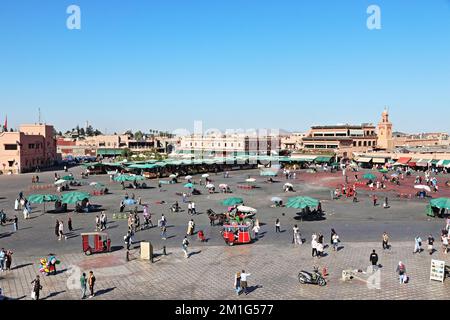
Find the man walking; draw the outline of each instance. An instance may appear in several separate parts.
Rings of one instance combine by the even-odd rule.
[[[6,252],[4,248],[3,247],[0,251],[0,268],[2,272],[5,271],[5,264]]]
[[[64,225],[62,219],[59,223],[59,240],[62,240],[63,236],[65,240],[67,240],[67,236],[64,235]]]
[[[80,281],[82,297],[81,298],[82,300],[86,298],[87,282],[86,275],[84,272],[80,278]]]
[[[379,259],[377,254],[376,251],[377,250],[373,250],[372,254],[371,254],[369,259],[372,265],[372,270],[375,271],[378,269],[378,259]]]
[[[94,288],[96,279],[93,273],[93,271],[90,271],[89,274],[88,283],[90,291],[90,297],[88,298],[91,298],[95,296]]]
[[[247,294],[248,296],[248,290],[247,292],[248,285],[247,278],[251,275],[250,273],[246,273],[245,270],[242,270],[241,275],[241,287],[246,296]]]
[[[281,233],[281,224],[279,219],[276,219],[275,225],[276,231],[275,229],[276,233]]]

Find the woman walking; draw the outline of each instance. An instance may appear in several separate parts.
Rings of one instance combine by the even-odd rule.
[[[38,274],[36,277],[31,283],[33,286],[32,292],[31,294],[31,298],[34,300],[39,300],[39,294],[41,289],[42,291],[42,287],[40,283],[40,277]]]

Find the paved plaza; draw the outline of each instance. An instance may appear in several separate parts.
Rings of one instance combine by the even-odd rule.
[[[429,280],[431,258],[450,262],[448,256],[440,252],[440,241],[435,242],[438,250],[431,256],[426,252],[413,256],[414,238],[417,234],[425,240],[430,232],[437,240],[445,221],[427,217],[425,213],[426,200],[397,198],[389,193],[391,208],[373,207],[369,191],[360,193],[358,204],[348,200],[331,200],[330,187],[304,182],[312,179],[312,173],[300,172],[293,183],[296,192],[287,194],[281,190],[286,179],[277,176],[278,182],[271,184],[265,182],[266,178],[259,177],[259,170],[231,171],[231,178],[225,179],[222,174],[211,176],[215,184],[228,183],[234,192],[230,195],[217,193],[209,195],[201,186],[202,195],[190,197],[196,204],[198,215],[187,215],[187,207],[176,194],[183,191],[183,182],[173,185],[165,185],[160,193],[155,180],[146,181],[154,188],[142,190],[127,189],[128,194],[143,198],[141,203],[149,203],[154,224],[164,212],[169,222],[168,240],[161,240],[159,227],[136,233],[136,240],[151,241],[157,255],[154,263],[139,260],[139,243],[132,249],[132,261],[126,262],[123,238],[127,230],[127,220],[113,218],[125,193],[117,183],[110,183],[108,175],[92,176],[84,182],[103,182],[110,189],[111,194],[92,198],[91,203],[101,205],[108,215],[108,232],[112,238],[113,253],[86,256],[82,253],[80,233],[94,231],[96,213],[80,214],[75,213],[63,214],[43,213],[43,205],[33,205],[32,219],[25,221],[19,211],[19,232],[12,233],[12,225],[0,226],[0,246],[14,251],[13,270],[0,275],[0,284],[6,297],[30,300],[31,282],[39,270],[39,259],[53,252],[61,262],[57,276],[43,277],[43,299],[80,299],[78,285],[79,273],[93,270],[97,278],[97,299],[236,299],[233,284],[234,274],[243,269],[252,274],[249,278],[251,293],[238,299],[448,299],[449,282],[440,283]],[[210,208],[219,213],[226,210],[219,202],[230,196],[241,196],[247,205],[258,209],[257,216],[261,224],[261,239],[250,245],[227,247],[220,236],[220,226],[211,227],[205,211]],[[274,196],[287,197],[298,195],[312,196],[322,201],[325,217],[320,221],[300,221],[295,209],[271,208],[270,198]],[[33,193],[55,193],[54,189],[43,191],[30,190],[32,173],[18,176],[0,176],[0,208],[4,208],[9,218],[14,214],[13,203],[20,190],[27,196]],[[342,247],[337,253],[327,248],[325,258],[311,258],[311,233],[316,232],[323,233],[328,244],[331,227],[335,228],[342,241]],[[377,275],[358,273],[358,278],[346,283],[340,279],[343,269],[358,269],[366,271],[372,249],[378,250],[381,265],[378,285],[368,285]],[[311,269],[315,265],[328,270],[328,285],[324,288],[300,285],[297,278],[299,271]],[[180,244],[186,232],[187,222],[192,218],[196,223],[196,230],[204,230],[208,243],[201,243],[192,235],[189,259],[184,259]],[[74,230],[66,240],[58,241],[54,233],[55,219],[62,219],[66,224],[69,214],[73,219]],[[399,285],[395,271],[398,261],[404,261],[411,280],[409,284]],[[292,244],[292,226],[297,223],[307,243],[296,247]],[[249,176],[256,178],[258,189],[242,190],[235,187]],[[385,231],[391,235],[392,249],[383,253],[381,246],[381,235]],[[53,172],[40,173],[42,185],[53,184]],[[176,199],[185,211],[178,213],[171,213],[168,208]],[[283,233],[276,234],[274,224],[278,217],[281,222]],[[78,178],[82,168],[72,168],[73,175]],[[82,191],[89,191],[89,185],[76,188]],[[163,245],[167,248],[167,256],[162,255]],[[380,200],[385,194],[378,193]]]

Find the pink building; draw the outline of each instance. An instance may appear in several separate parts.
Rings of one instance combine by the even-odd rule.
[[[0,133],[0,173],[7,174],[16,174],[34,171],[37,167],[42,168],[54,165],[55,161],[57,160],[56,141],[53,136],[53,126],[42,124],[32,124],[30,125],[21,125],[18,132],[6,132]]]

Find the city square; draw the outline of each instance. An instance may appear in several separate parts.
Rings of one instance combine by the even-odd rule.
[[[205,186],[195,185],[203,194],[189,197],[196,205],[197,214],[190,215],[179,193],[185,192],[183,178],[176,184],[163,186],[160,191],[155,180],[148,180],[149,189],[123,189],[119,182],[111,182],[109,175],[91,175],[82,186],[72,190],[92,192],[91,181],[102,183],[110,190],[110,194],[92,197],[90,201],[106,212],[108,219],[107,229],[112,241],[113,252],[86,256],[83,252],[80,234],[95,231],[95,216],[101,212],[81,213],[44,213],[42,204],[34,205],[30,220],[23,220],[19,211],[7,210],[8,217],[16,213],[19,217],[19,231],[10,233],[11,225],[2,226],[2,247],[13,250],[13,270],[2,274],[2,286],[4,294],[13,299],[29,299],[30,283],[39,270],[39,260],[49,253],[56,255],[61,262],[59,274],[42,278],[44,299],[78,299],[80,292],[76,272],[93,270],[98,280],[98,295],[94,299],[234,299],[233,280],[235,272],[245,269],[252,274],[250,282],[255,290],[243,298],[260,299],[447,299],[448,282],[440,283],[429,280],[431,258],[448,261],[448,256],[442,253],[440,242],[436,241],[436,252],[431,256],[425,251],[419,255],[413,254],[415,235],[425,239],[431,233],[437,240],[445,224],[445,219],[431,218],[425,214],[426,199],[405,199],[397,197],[396,193],[379,190],[358,191],[358,202],[354,204],[351,198],[332,200],[329,187],[320,186],[326,177],[335,179],[336,183],[343,181],[342,172],[335,173],[298,171],[296,178],[287,180],[294,185],[295,192],[284,193],[283,186],[286,180],[281,171],[272,184],[260,175],[260,169],[231,171],[228,179],[221,173],[210,173],[214,184],[227,183],[234,193],[208,193]],[[220,234],[221,226],[211,226],[206,211],[211,208],[218,213],[228,209],[219,202],[231,196],[244,198],[244,204],[258,209],[257,217],[261,224],[260,238],[250,244],[227,246]],[[141,199],[143,205],[148,203],[154,225],[163,213],[168,221],[168,238],[162,241],[159,227],[136,232],[136,241],[131,248],[130,261],[126,260],[123,236],[127,233],[127,219],[113,219],[119,212],[119,204],[126,193]],[[314,197],[321,201],[325,215],[321,221],[302,221],[296,213],[300,210],[284,207],[272,208],[271,198],[275,196],[285,199],[299,195]],[[32,173],[18,176],[2,176],[1,208],[14,208],[14,199],[21,190],[26,197],[35,191],[30,191]],[[315,232],[323,234],[327,244],[331,228],[338,231],[343,247],[335,253],[330,246],[325,250],[326,256],[319,259],[311,257],[311,234]],[[304,286],[299,283],[297,277],[300,270],[310,270],[317,265],[321,270],[327,268],[327,287]],[[369,256],[373,249],[377,250],[382,264],[379,287],[367,286],[369,274],[364,273],[370,264]],[[184,259],[181,245],[189,219],[195,219],[195,230],[203,230],[208,241],[200,243],[195,234],[189,237],[191,258]],[[54,220],[62,220],[66,225],[69,215],[72,219],[74,232],[66,232],[67,240],[58,240],[54,233]],[[154,248],[155,259],[153,263],[140,260],[139,241],[150,241]],[[398,261],[406,263],[411,281],[408,285],[399,285],[395,271]],[[341,280],[343,269],[358,269],[365,271],[349,283]],[[296,223],[299,227],[304,244],[295,246],[292,242],[292,228]],[[371,194],[376,194],[380,199],[389,198],[390,207],[373,206]],[[256,179],[254,189],[238,189],[238,185],[250,176]],[[390,235],[392,250],[382,250],[381,239],[384,231]],[[54,172],[39,173],[42,186],[52,182]],[[78,178],[85,168],[75,167],[68,171]],[[170,207],[174,201],[180,202],[181,212],[171,212]],[[281,233],[275,233],[275,221],[278,217],[281,223]],[[126,207],[125,212],[136,207],[142,212],[142,205]],[[191,178],[194,182],[202,177],[198,175]],[[52,203],[48,203],[47,210],[51,209]],[[162,254],[165,245],[167,255]],[[319,182],[315,176],[322,176]]]
[[[450,0],[422,1],[246,0],[136,0],[127,2],[98,0],[46,1],[36,4],[19,0],[0,3],[0,26],[4,50],[0,51],[0,301],[8,312],[33,310],[20,306],[31,304],[50,317],[54,311],[45,304],[64,306],[62,317],[75,310],[78,317],[105,312],[124,311],[127,318],[140,313],[177,319],[222,316],[304,316],[306,311],[318,316],[342,311],[346,317],[365,314],[392,315],[383,307],[390,304],[401,316],[420,307],[415,301],[446,303],[450,292],[450,200],[449,61]],[[436,314],[446,306],[426,309]],[[355,312],[358,304],[364,313]]]

